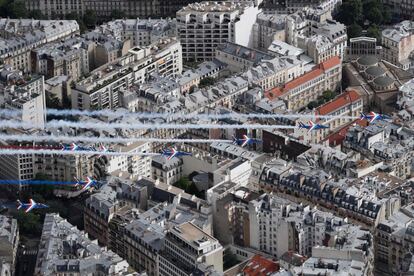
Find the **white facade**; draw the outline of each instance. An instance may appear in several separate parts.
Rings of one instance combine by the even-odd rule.
[[[183,60],[208,60],[214,57],[216,47],[228,41],[236,43],[247,47],[252,45],[252,30],[256,17],[259,12],[258,8],[253,6],[253,3],[243,2],[203,2],[199,3],[191,4],[177,12],[177,34],[183,46]]]
[[[406,20],[396,25],[392,28],[386,29],[382,31],[382,57],[383,59],[404,70],[407,70],[414,67],[414,61],[413,57],[414,47],[414,21],[410,21]]]
[[[132,178],[137,178],[141,176],[147,177],[151,177],[151,156],[145,156],[139,155],[143,153],[151,152],[151,144],[147,142],[147,143],[140,142],[130,143],[131,144],[115,146],[113,150],[123,152],[137,153],[137,155],[131,156],[113,156],[109,157],[108,163],[107,170],[109,174],[116,172],[128,172]]]
[[[163,76],[178,76],[182,71],[181,44],[174,40],[168,39],[161,43],[155,46],[142,49],[137,47],[131,49],[127,55],[119,59],[117,63],[111,64],[103,68],[99,68],[92,73],[92,76],[77,83],[72,90],[72,108],[84,110],[93,108],[97,109],[114,108],[121,106],[119,96],[120,90],[127,89],[136,84],[141,84],[145,82],[152,73],[157,73]]]

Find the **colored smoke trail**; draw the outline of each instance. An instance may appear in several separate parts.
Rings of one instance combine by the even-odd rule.
[[[0,185],[75,185],[78,183],[76,182],[60,181],[42,180],[0,180]]]
[[[42,149],[24,149],[20,150],[16,149],[0,149],[0,155],[4,155],[27,154],[40,154],[53,155],[51,154],[58,155],[97,155],[120,156],[156,156],[161,154],[159,153],[147,153],[125,152],[112,152],[90,151],[64,151],[60,150]]]
[[[139,119],[152,119],[161,118],[173,120],[176,119],[199,119],[208,120],[217,119],[215,120],[224,119],[247,119],[251,118],[264,119],[289,118],[304,118],[334,119],[338,118],[349,119],[357,119],[361,117],[357,116],[324,115],[310,114],[262,114],[250,113],[246,114],[238,113],[214,114],[209,114],[191,113],[187,114],[171,113],[134,112],[132,112],[125,110],[97,110],[93,111],[83,110],[65,110],[47,109],[46,115],[67,116],[120,116],[131,117]],[[0,110],[0,115],[11,116],[21,115],[21,111],[8,109]]]
[[[118,143],[141,142],[148,142],[171,143],[207,143],[220,142],[229,143],[233,140],[215,139],[178,139],[180,138],[173,139],[151,138],[133,137],[129,138],[115,137],[100,137],[78,136],[56,136],[52,135],[48,136],[36,135],[10,135],[0,134],[0,140],[7,141],[26,141],[37,142],[46,141],[69,142],[77,142],[104,143]]]
[[[154,123],[105,123],[103,122],[98,124],[94,122],[76,122],[60,120],[54,120],[45,124],[45,128],[52,128],[67,127],[91,129],[109,130],[118,129],[149,129],[153,130],[162,129],[292,129],[296,128],[295,126],[279,125],[248,124],[178,124]],[[5,128],[14,128],[18,127],[29,128],[37,127],[32,123],[11,121],[4,121],[0,121],[0,127]]]

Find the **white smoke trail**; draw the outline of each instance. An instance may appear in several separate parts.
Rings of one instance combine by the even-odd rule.
[[[150,138],[136,137],[129,138],[115,137],[100,137],[78,136],[56,136],[52,135],[48,136],[44,135],[6,135],[0,134],[0,140],[9,141],[28,141],[37,142],[46,141],[69,142],[74,142],[79,141],[89,143],[116,143],[143,142],[148,142],[171,143],[202,143],[225,142],[232,142],[232,140],[216,139],[178,139],[180,138],[174,139]]]
[[[296,126],[278,125],[249,124],[242,124],[238,125],[234,124],[177,124],[155,123],[107,123],[103,122],[98,124],[94,122],[76,122],[60,120],[58,121],[54,120],[46,123],[45,126],[48,130],[50,128],[69,127],[78,128],[107,130],[120,129],[149,129],[153,130],[160,129],[294,129]],[[1,120],[0,123],[0,128],[37,128],[33,123],[10,121]]]
[[[97,155],[120,156],[153,156],[160,155],[160,153],[147,153],[125,152],[111,152],[89,151],[65,151],[54,149],[0,149],[0,155],[6,155],[27,154],[31,154],[54,155]]]
[[[264,119],[291,118],[304,118],[335,119],[339,118],[350,119],[358,119],[358,116],[323,115],[309,114],[262,114],[250,113],[246,114],[238,113],[214,114],[198,114],[158,113],[143,113],[137,112],[137,113],[124,110],[97,110],[93,111],[81,110],[63,110],[49,109],[45,112],[49,115],[66,116],[77,116],[81,115],[86,116],[115,116],[133,117],[139,119],[150,119],[161,118],[173,120],[174,119],[201,119],[205,120],[234,119],[247,119],[251,118]],[[0,115],[11,116],[21,115],[21,111],[17,110],[4,109],[0,111]]]

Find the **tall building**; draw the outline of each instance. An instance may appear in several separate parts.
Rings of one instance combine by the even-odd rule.
[[[392,12],[399,18],[401,18],[411,20],[413,19],[414,9],[414,2],[410,0],[383,0],[382,3],[391,8]]]
[[[167,233],[164,243],[164,247],[159,257],[159,270],[158,272],[160,276],[179,276],[192,275],[197,270],[200,263],[213,267],[218,273],[223,272],[223,248],[217,240],[203,231],[192,223],[191,222],[187,222],[170,229]]]
[[[320,63],[333,57],[338,55],[342,60],[345,54],[345,50],[347,45],[347,37],[346,26],[338,22],[331,19],[331,14],[323,10],[306,8],[298,11],[293,14],[287,16],[286,21],[286,42],[296,47],[303,49],[307,55],[311,57],[315,63]]]
[[[108,185],[106,185],[100,189],[98,193],[92,195],[85,201],[84,216],[84,223],[85,231],[92,237],[97,239],[99,243],[107,247],[109,243],[109,223],[117,211],[122,207],[126,205],[132,208],[146,207],[147,194],[147,190],[145,187],[139,186],[127,181],[120,181],[119,179],[113,178]]]
[[[331,213],[321,211],[315,208],[304,207],[285,199],[271,195],[265,194],[255,200],[249,201],[250,237],[251,247],[267,253],[279,258],[285,253],[290,251],[294,251],[304,256],[313,256],[315,249],[321,246],[326,247],[327,251],[336,249],[342,252],[333,257],[341,258],[342,253],[346,255],[352,255],[353,260],[366,263],[369,266],[370,260],[368,257],[369,247],[372,243],[369,231],[361,229],[358,226],[348,223],[346,219],[332,215]]]
[[[120,58],[104,67],[101,67],[91,72],[91,76],[81,81],[77,82],[72,90],[72,108],[84,110],[91,109],[113,109],[121,106],[120,97],[120,91],[130,88],[134,85],[143,83],[148,80],[151,74],[156,73],[162,76],[178,76],[182,71],[182,67],[181,46],[179,42],[173,39],[167,39],[154,46],[143,48],[136,47],[131,49],[128,54]]]
[[[412,251],[414,248],[414,223],[413,219],[414,215],[414,205],[410,204],[402,208],[387,220],[383,221],[376,227],[374,235],[375,269],[382,275],[411,275],[406,272],[412,271],[410,267],[412,261]]]
[[[414,48],[414,21],[404,21],[392,27],[388,28],[382,31],[382,38],[381,45],[383,46],[382,51],[382,57],[383,59],[404,70],[407,70],[413,67],[414,60],[413,56]]]
[[[259,10],[250,2],[218,2],[207,1],[199,3],[191,4],[178,11],[176,16],[177,22],[177,34],[181,42],[183,49],[183,59],[188,61],[192,60],[196,61],[205,60],[211,60],[214,56],[216,47],[221,44],[228,42],[233,42],[247,47],[252,45],[253,40],[250,36]]]
[[[33,124],[33,128],[43,129],[46,121],[46,115],[44,111],[46,108],[44,80],[43,76],[35,75],[23,75],[21,71],[17,70],[8,65],[5,65],[0,72],[0,107],[21,111],[20,115],[12,119],[18,119],[24,122]]]
[[[262,12],[257,15],[256,22],[253,27],[253,48],[262,50],[266,50],[271,45],[274,40],[285,41],[286,14],[279,14],[272,11],[267,12]]]

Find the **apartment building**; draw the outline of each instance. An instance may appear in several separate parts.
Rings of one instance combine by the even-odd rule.
[[[81,179],[87,176],[98,178],[103,177],[107,173],[105,169],[107,165],[105,161],[102,158],[78,155],[74,156],[70,155],[63,155],[65,156],[54,154],[56,155],[33,155],[33,170],[34,176],[38,173],[46,175],[51,179],[58,181],[72,181],[75,177]],[[56,144],[50,148],[59,149],[60,147]]]
[[[46,121],[46,115],[44,111],[46,107],[44,84],[44,80],[43,76],[30,75],[24,76],[20,70],[15,70],[9,65],[5,65],[0,72],[0,106],[4,108],[21,111],[21,114],[14,116],[14,118],[33,125],[33,129],[43,129]],[[30,180],[35,176],[34,161],[33,155],[29,154],[21,155],[0,155],[0,160],[3,164],[0,167],[0,177],[3,179]],[[18,135],[23,132],[17,131]],[[18,189],[24,188],[21,185]]]
[[[16,258],[19,241],[19,232],[18,227],[17,220],[6,216],[0,215],[0,262],[2,262],[2,265],[0,265],[0,272],[3,275],[14,275],[16,263],[17,262]]]
[[[216,185],[222,187],[217,187],[212,190],[216,193],[219,193],[221,188],[221,193],[215,202],[213,211],[214,229],[215,236],[223,246],[230,244],[234,244],[246,247],[250,247],[250,234],[249,211],[249,201],[259,198],[259,194],[251,191],[246,188],[238,188],[233,191],[233,187],[239,187],[234,183],[224,183],[226,184]]]
[[[338,216],[348,217],[369,226],[375,226],[379,223],[385,220],[400,208],[400,199],[395,197],[383,198],[379,198],[371,193],[364,193],[363,189],[361,190],[354,186],[348,190],[348,186],[342,184],[334,181],[329,181],[317,174],[322,172],[317,169],[313,169],[304,170],[305,167],[300,167],[302,169],[297,170],[287,167],[283,163],[279,165],[274,165],[270,168],[264,170],[259,179],[259,185],[260,189],[270,192],[280,192],[286,195],[296,195],[292,198],[299,198],[304,199],[334,211]],[[336,162],[340,159],[334,158],[332,162]],[[311,167],[308,163],[306,167]]]
[[[151,177],[151,156],[143,156],[142,154],[146,152],[151,152],[151,143],[145,142],[134,142],[123,145],[119,144],[112,147],[113,150],[117,152],[122,152],[137,153],[137,155],[131,156],[113,156],[108,158],[107,172],[110,174],[115,173],[123,172],[127,172],[131,177],[136,179],[139,177]]]
[[[82,275],[86,274],[107,275],[113,276],[118,275],[130,276],[135,275],[130,265],[116,254],[106,248],[102,248],[88,238],[88,235],[84,232],[79,230],[57,214],[49,213],[45,217],[42,233],[39,245],[34,275],[38,276],[43,275]],[[77,253],[82,252],[82,254]]]
[[[344,151],[353,150],[363,153],[368,158],[377,162],[383,162],[387,172],[395,176],[403,179],[407,179],[411,177],[412,166],[414,148],[414,144],[410,139],[414,133],[411,129],[385,122],[377,122],[366,127],[354,126],[349,129],[343,144]]]
[[[87,109],[102,109],[107,108],[111,109],[121,106],[119,95],[120,91],[145,82],[151,74],[156,73],[162,76],[176,76],[182,73],[181,44],[175,40],[168,39],[163,42],[151,47],[145,48],[140,48],[136,47],[130,50],[128,54],[122,57],[115,62],[91,72],[91,76],[75,84],[75,86],[72,90],[72,108],[84,110]]]
[[[382,47],[382,58],[387,61],[396,66],[404,70],[408,70],[414,66],[413,56],[414,46],[414,22],[407,20],[393,26],[393,28],[388,28],[382,31],[381,41]]]
[[[139,185],[135,185],[134,182],[112,178],[108,184],[99,189],[99,192],[91,195],[85,202],[84,215],[84,223],[85,231],[92,237],[97,239],[99,243],[105,246],[108,246],[110,241],[109,236],[110,231],[109,224],[116,212],[124,206],[129,206],[130,209],[135,208],[146,208],[148,194],[147,193],[147,188]]]
[[[286,20],[287,14],[282,14],[276,13],[272,11],[265,11],[258,14],[256,20],[255,24],[253,26],[253,48],[262,50],[266,50],[271,45],[274,40],[285,41],[285,36]]]
[[[264,60],[257,65],[252,67],[243,74],[248,80],[250,85],[251,84],[259,86],[264,90],[269,90],[274,88],[285,83],[293,80],[304,74],[305,70],[303,62],[296,57],[292,56],[285,56],[283,57],[278,57],[268,60]]]
[[[117,0],[72,0],[68,1],[58,0],[53,1],[43,0],[27,0],[25,2],[27,10],[31,11],[38,10],[49,18],[52,18],[56,16],[63,16],[74,13],[82,16],[86,10],[93,10],[99,18],[109,18],[114,10],[119,11],[124,13],[126,17],[132,18],[140,17],[144,18],[153,17],[157,18],[174,16],[177,11],[188,4],[195,2],[194,0],[173,0],[166,2],[158,0],[145,1]]]
[[[81,38],[78,38],[78,44],[74,43],[72,47],[78,48],[83,50],[84,54],[86,53],[88,58],[89,66],[89,72],[97,68],[117,61],[118,59],[127,54],[131,47],[131,41],[127,40],[123,41],[115,38],[110,35],[105,34],[98,31],[93,31],[83,34]],[[71,40],[66,42],[67,44],[71,43]]]
[[[181,158],[176,158],[168,159],[163,156],[156,156],[152,158],[152,178],[160,182],[168,185],[172,185],[179,181],[183,174],[183,162]]]
[[[124,235],[123,239],[125,243],[126,251],[126,260],[138,271],[146,272],[149,275],[158,275],[158,265],[159,253],[161,250],[164,243],[165,233],[164,227],[160,224],[156,223],[152,224],[151,222],[144,219],[136,219],[125,226]]]
[[[178,11],[176,16],[177,24],[177,35],[181,42],[183,49],[183,59],[187,61],[197,61],[210,60],[214,57],[217,46],[229,41],[246,47],[252,45],[252,41],[250,35],[259,10],[250,2],[218,2],[207,1],[199,3],[191,4]]]
[[[53,1],[41,0],[29,0],[25,1],[27,11],[39,11],[48,18],[53,18],[58,16],[63,18],[65,15],[72,14],[83,15],[85,10],[84,0],[57,0]]]
[[[32,70],[37,73],[44,75],[46,79],[62,75],[71,76],[73,80],[78,80],[82,75],[82,70],[84,67],[82,63],[82,50],[66,49],[62,47],[55,47],[58,45],[50,45],[50,44],[36,49],[32,51],[31,56],[32,60]]]
[[[218,104],[230,108],[235,105],[237,97],[248,91],[248,82],[244,77],[236,76],[224,79],[218,82],[213,86],[201,89],[189,94],[182,96],[180,100],[170,94],[175,90],[165,89],[161,89],[155,90],[151,89],[135,91],[133,90],[128,99],[133,103],[129,105],[132,110],[141,111],[146,111],[170,113],[180,112],[185,109],[189,112],[197,112],[202,111],[209,107],[213,107]],[[177,85],[173,84],[171,87],[175,87],[176,92],[178,89]]]
[[[249,206],[250,238],[251,246],[256,249],[267,253],[279,258],[285,253],[292,251],[297,252],[303,256],[312,256],[315,250],[320,246],[324,246],[331,250],[337,249],[347,255],[352,255],[353,260],[368,264],[370,261],[368,258],[369,248],[372,243],[370,239],[369,231],[361,229],[357,226],[349,223],[341,217],[337,217],[327,212],[322,212],[315,208],[305,207],[284,199],[271,195],[265,194],[254,200],[250,201]]]
[[[110,35],[120,41],[129,40],[132,42],[132,46],[147,46],[154,44],[163,39],[176,36],[176,28],[175,19],[142,19],[136,18],[138,19],[120,19],[104,23],[95,29],[104,35]]]
[[[0,94],[2,98],[0,101],[0,106],[9,109],[17,110],[21,111],[21,114],[13,119],[18,119],[24,122],[33,124],[33,128],[43,129],[46,121],[46,115],[44,111],[46,108],[44,80],[43,76],[34,75],[23,77],[19,71],[13,71],[10,67],[6,67],[1,71],[2,77],[1,76],[2,81],[0,89]]]
[[[363,99],[356,90],[348,90],[338,96],[332,100],[316,108],[313,112],[317,115],[326,116],[338,116],[331,119],[325,119],[317,120],[317,122],[329,127],[329,128],[307,133],[307,130],[297,130],[304,138],[306,140],[313,144],[318,143],[325,139],[331,132],[336,130],[341,127],[352,122],[354,120],[349,117],[359,117],[363,110]],[[304,120],[303,123],[307,123]]]
[[[213,267],[218,273],[223,273],[223,248],[220,244],[217,239],[209,235],[189,221],[173,227],[167,232],[164,242],[164,247],[159,257],[159,269],[158,274],[161,276],[177,276],[192,275],[197,270],[200,263]]]
[[[23,19],[11,19],[5,18],[0,20],[0,59],[6,64],[12,65],[14,69],[19,69],[25,72],[31,72],[31,50],[32,50],[44,44],[74,36],[74,35],[79,34],[79,28],[78,23],[74,20],[45,20]]]
[[[275,10],[279,13],[285,13],[290,14],[295,12],[305,7],[317,8],[328,11],[330,13],[335,13],[342,2],[341,0],[286,0],[282,1],[270,0],[264,0],[263,4],[266,10]]]
[[[391,8],[392,12],[399,18],[408,19],[408,20],[412,20],[412,16],[414,12],[414,3],[410,0],[383,0],[382,3]]]
[[[307,9],[302,9],[286,17],[286,42],[296,47],[303,49],[307,55],[311,57],[316,64],[320,63],[333,57],[338,56],[342,59],[344,58],[347,42],[347,35],[345,25],[331,19],[331,15],[323,10],[305,8]]]
[[[250,67],[258,65],[261,62],[265,60],[269,60],[273,58],[270,54],[236,44],[231,42],[227,42],[227,43],[219,45],[216,49],[215,59],[227,65],[226,67],[231,73],[235,73],[247,71]]]
[[[265,93],[268,98],[272,100],[277,99],[283,100],[285,102],[287,109],[295,111],[307,106],[311,101],[315,101],[320,96],[322,96],[323,92],[329,90],[334,91],[338,88],[342,78],[342,61],[337,55],[315,66],[314,69],[298,77],[291,81],[284,84],[283,86],[268,90]]]
[[[409,268],[412,263],[412,255],[411,253],[414,247],[414,225],[413,223],[414,207],[412,203],[402,208],[387,220],[379,224],[376,228],[374,234],[374,252],[376,273],[383,275],[410,275],[409,271],[413,271]]]

